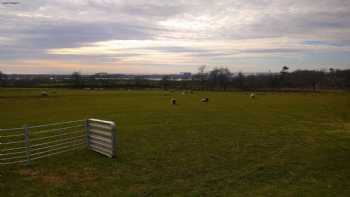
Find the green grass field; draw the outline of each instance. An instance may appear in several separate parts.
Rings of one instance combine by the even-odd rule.
[[[258,93],[256,100],[249,99],[248,93],[234,92],[196,92],[190,95],[182,95],[178,92],[150,91],[107,91],[59,90],[46,98],[41,98],[39,89],[0,89],[0,128],[18,127],[24,124],[37,124],[80,119],[92,117],[116,121],[118,129],[117,159],[110,159],[88,150],[80,150],[35,161],[31,167],[20,166],[0,167],[0,196],[154,196],[349,196],[350,192],[350,93],[341,92],[333,93]],[[178,106],[171,106],[169,100],[173,97],[177,98]],[[211,98],[209,103],[198,102],[204,96]]]

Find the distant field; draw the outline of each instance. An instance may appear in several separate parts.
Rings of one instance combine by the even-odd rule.
[[[116,121],[118,129],[117,159],[112,160],[87,150],[76,151],[41,160],[36,160],[31,168],[20,166],[6,167],[0,166],[0,196],[228,196],[349,196],[350,192],[350,93],[258,93],[255,100],[249,99],[248,93],[234,92],[198,92],[182,96],[180,92],[150,91],[113,91],[61,90],[49,91],[50,96],[46,98],[40,97],[40,89],[0,89],[0,128],[18,127],[24,124],[36,124],[87,118],[91,117]],[[171,106],[169,100],[176,97],[179,105]],[[209,97],[210,103],[198,102],[204,96]]]

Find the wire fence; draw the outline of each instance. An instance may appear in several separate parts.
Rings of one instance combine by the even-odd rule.
[[[24,126],[20,128],[0,129],[0,165],[4,165],[20,163],[31,164],[32,161],[35,160],[82,148],[86,147],[86,120],[77,120],[75,121],[71,121],[56,123],[46,124],[31,126]]]

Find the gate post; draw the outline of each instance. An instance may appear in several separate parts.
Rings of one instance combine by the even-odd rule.
[[[90,146],[89,134],[90,136],[89,132],[90,133],[89,129],[90,131],[89,124],[89,119],[87,119],[85,123],[86,137],[86,144],[89,150]]]
[[[116,125],[117,124],[113,123],[112,132],[112,157],[115,157],[116,155],[116,140],[117,142],[116,136],[117,130]]]
[[[27,165],[31,165],[30,150],[29,134],[29,129],[27,125],[25,125],[24,128],[24,139],[26,151],[26,157],[27,161],[26,163]]]

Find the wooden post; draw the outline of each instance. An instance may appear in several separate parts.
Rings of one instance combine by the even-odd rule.
[[[30,150],[29,132],[29,130],[28,126],[25,125],[24,128],[24,138],[26,150],[26,157],[27,161],[26,163],[27,165],[31,165]]]

